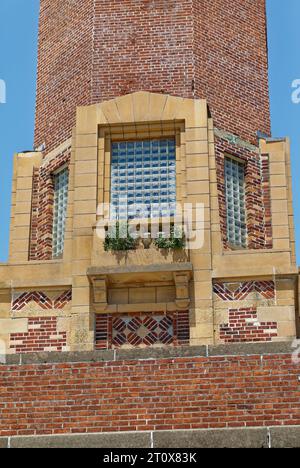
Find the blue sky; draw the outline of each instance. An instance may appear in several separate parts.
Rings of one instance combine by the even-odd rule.
[[[12,157],[15,152],[31,149],[33,144],[34,110],[35,103],[36,73],[37,31],[39,0],[1,0],[0,7],[1,28],[0,33],[0,80],[6,81],[7,91],[6,104],[0,104],[0,161],[1,165],[0,180],[0,262],[7,262],[12,166]],[[297,178],[300,173],[300,104],[292,104],[292,82],[296,79],[300,79],[300,57],[299,53],[300,33],[299,23],[300,11],[300,0],[267,0],[268,5],[270,77],[270,87],[273,136],[290,136],[292,145],[292,160],[294,199],[298,259],[300,263],[300,205],[298,201],[300,193],[300,185]]]

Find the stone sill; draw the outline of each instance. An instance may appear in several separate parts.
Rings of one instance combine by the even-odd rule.
[[[12,365],[66,363],[103,362],[157,360],[196,357],[204,357],[202,358],[217,357],[250,356],[264,356],[278,354],[291,355],[295,349],[292,346],[292,342],[259,343],[207,346],[167,347],[157,348],[118,350],[88,351],[84,352],[41,353],[17,355],[6,355],[6,362],[0,365]]]
[[[255,249],[257,250],[251,249],[242,249],[240,250],[224,251],[223,254],[224,256],[241,255],[251,255],[260,254],[277,253],[275,254],[282,253],[291,253],[291,249]]]

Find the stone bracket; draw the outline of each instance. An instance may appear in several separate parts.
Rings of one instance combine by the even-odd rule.
[[[103,310],[104,309],[108,306],[107,283],[107,277],[108,276],[105,275],[97,277],[92,277],[91,279],[93,290],[93,300],[96,311],[99,309]]]
[[[174,279],[176,290],[176,306],[180,309],[185,310],[189,308],[191,302],[190,295],[190,291],[189,284],[191,277],[191,272],[178,272],[174,273]]]

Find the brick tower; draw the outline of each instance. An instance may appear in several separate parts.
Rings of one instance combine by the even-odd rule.
[[[143,0],[121,1],[91,0],[77,1],[41,0],[35,146],[46,144],[46,152],[50,151],[70,137],[72,128],[75,124],[76,106],[94,104],[139,91],[146,91],[193,99],[206,99],[216,127],[255,144],[257,144],[257,131],[270,135],[270,123],[268,87],[268,65],[266,31],[265,0],[249,1],[216,0],[210,3],[204,0]]]
[[[46,351],[78,351],[135,347],[222,344],[248,342],[287,341],[295,337],[298,312],[296,288],[298,279],[295,256],[289,148],[288,139],[271,139],[269,106],[265,0],[214,1],[190,0],[41,0],[35,138],[35,151],[15,155],[12,201],[11,235],[9,263],[0,267],[1,296],[0,327],[2,337],[10,354]],[[176,203],[202,207],[204,219],[194,219],[193,226],[203,240],[196,247],[182,238],[177,246],[171,234],[163,241],[150,239],[148,231],[125,251],[100,238],[97,227],[101,224],[108,230],[113,222],[112,209],[107,219],[104,215],[103,204],[113,205],[125,193],[128,199],[158,206],[169,203],[169,208],[156,214],[161,237],[165,236],[163,221],[170,216],[173,227]]]
[[[270,135],[265,0],[41,0],[35,139],[35,151],[15,155],[14,162],[9,263],[0,266],[0,447],[152,447],[293,447],[299,445],[299,357],[295,339],[299,320],[298,293],[298,271],[296,266],[290,164],[288,139],[273,139]],[[133,226],[132,217],[137,217],[138,237],[126,231]],[[146,208],[142,214],[134,210],[136,205]]]

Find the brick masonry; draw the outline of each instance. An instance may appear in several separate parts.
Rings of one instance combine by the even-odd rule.
[[[278,336],[278,327],[277,322],[259,322],[256,308],[243,308],[239,309],[233,309],[229,310],[229,323],[220,326],[220,340],[226,343],[232,343],[269,342]]]
[[[57,332],[57,317],[53,316],[54,317],[33,317],[28,319],[28,333],[12,333],[10,336],[10,349],[16,353],[27,353],[51,351],[61,352],[65,350],[67,343],[67,332]]]
[[[224,347],[209,348],[190,348],[167,350],[151,350],[117,351],[114,358],[114,353],[107,351],[92,355],[65,355],[22,356],[22,365],[12,364],[0,365],[0,398],[1,404],[0,437],[12,436],[141,431],[155,431],[263,427],[282,428],[300,425],[300,386],[299,381],[300,365],[292,361],[291,343],[281,344],[264,344],[263,352],[260,345],[227,345],[225,354]]]
[[[71,130],[75,121],[75,108],[80,105],[88,105],[140,90],[170,94],[188,98],[207,98],[216,126],[255,143],[257,129],[270,134],[269,98],[268,93],[268,66],[266,32],[265,0],[239,0],[233,3],[229,0],[217,0],[210,2],[203,0],[186,0],[179,2],[172,0],[128,0],[124,1],[88,0],[81,1],[59,0],[41,0],[38,78],[35,139],[35,146],[45,143],[47,153],[71,136]]]
[[[223,301],[243,301],[249,298],[249,296],[254,294],[258,296],[263,299],[271,300],[275,298],[275,285],[274,281],[247,281],[245,282],[235,282],[227,283],[215,282],[213,288],[215,297]]]
[[[56,297],[54,299],[48,296],[46,292],[38,291],[20,292],[14,293],[12,301],[12,311],[20,311],[27,307],[32,302],[36,303],[42,310],[63,309],[72,299],[72,289],[65,291],[61,293]]]
[[[189,345],[190,335],[189,311],[179,311],[175,313],[158,313],[148,314],[140,313],[131,314],[97,315],[95,321],[95,349],[130,348],[153,346],[176,346]]]

